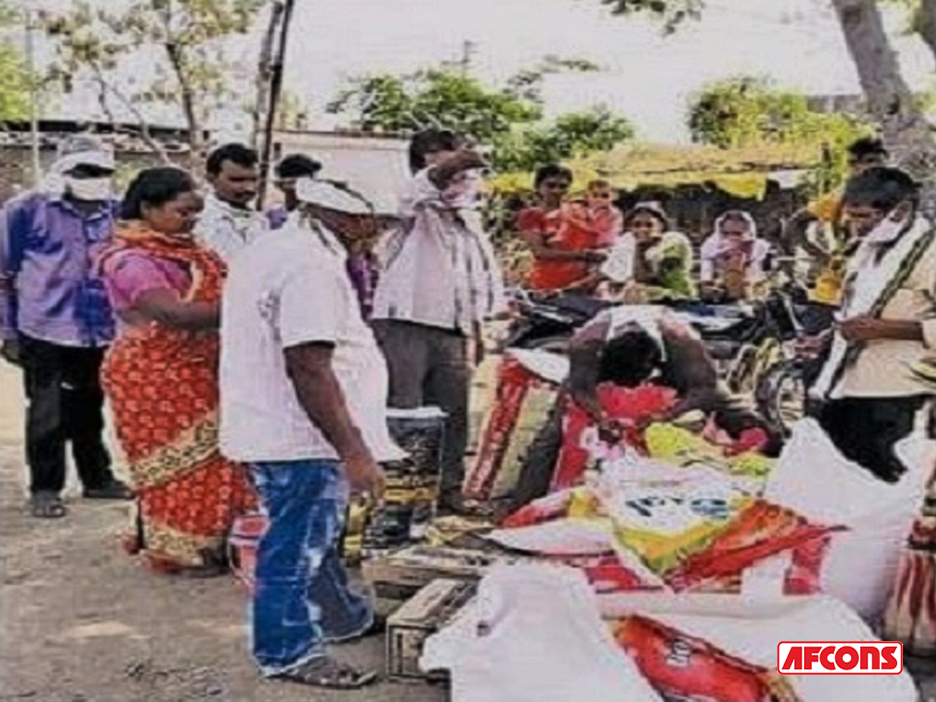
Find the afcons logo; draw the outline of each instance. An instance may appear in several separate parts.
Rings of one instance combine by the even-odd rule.
[[[857,674],[870,675],[897,675],[903,672],[903,645],[898,642],[783,642],[778,645],[778,673],[785,675],[853,675]]]

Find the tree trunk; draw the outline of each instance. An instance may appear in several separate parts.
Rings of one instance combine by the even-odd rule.
[[[936,61],[936,0],[920,0],[920,4],[913,19],[914,28],[933,54]]]
[[[252,112],[251,145],[254,149],[259,147],[263,125],[263,119],[269,109],[270,97],[270,84],[272,76],[272,66],[273,46],[276,36],[276,31],[281,19],[284,9],[283,2],[277,2],[272,6],[268,27],[261,44],[256,83],[256,97]]]
[[[171,165],[171,161],[162,145],[151,133],[148,121],[133,100],[129,99],[126,95],[108,80],[99,66],[93,64],[91,68],[99,87],[101,104],[106,108],[108,118],[116,129],[117,123],[113,113],[109,108],[109,103],[106,98],[107,93],[111,93],[124,107],[130,111],[139,123],[139,129],[138,136],[148,145],[164,164]]]
[[[203,163],[207,155],[205,151],[204,128],[198,112],[195,93],[186,73],[184,58],[178,45],[171,39],[164,45],[170,62],[180,87],[180,101],[189,132],[189,140],[193,170],[200,172]]]
[[[279,42],[275,59],[272,65],[272,73],[270,83],[270,94],[268,110],[265,123],[260,163],[261,171],[261,179],[257,202],[258,209],[264,207],[269,175],[273,143],[273,135],[280,100],[290,26],[295,5],[295,0],[285,0],[284,11],[279,33]]]
[[[881,15],[874,0],[831,0],[841,26],[849,51],[856,66],[862,88],[868,101],[870,111],[881,126],[884,139],[893,156],[895,164],[908,171],[923,184],[923,211],[932,216],[936,213],[936,144],[933,139],[932,128],[916,105],[913,94],[901,74],[897,57],[885,32]]]

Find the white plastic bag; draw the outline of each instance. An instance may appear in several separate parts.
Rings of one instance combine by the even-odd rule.
[[[912,436],[898,445],[898,453],[908,466],[908,471],[897,484],[889,484],[877,479],[867,471],[844,458],[815,420],[807,419],[798,424],[767,484],[764,498],[793,509],[812,521],[849,527],[849,531],[834,534],[822,571],[821,584],[824,592],[838,598],[854,609],[868,622],[874,626],[882,615],[903,547],[924,495],[924,486],[932,464],[933,443],[919,436]]]
[[[426,641],[420,664],[424,670],[446,669],[452,672],[452,702],[612,702],[662,702],[627,655],[618,647],[599,614],[596,599],[582,572],[558,566],[517,565],[496,567],[480,582],[478,597],[451,625]]]
[[[619,618],[634,614],[646,616],[690,635],[707,641],[730,655],[775,671],[777,667],[777,645],[784,641],[874,641],[879,640],[853,611],[843,603],[827,596],[815,597],[755,598],[733,595],[662,595],[637,593],[605,595],[598,597],[601,614],[608,618]],[[808,675],[792,677],[793,686],[803,702],[917,702],[915,685],[907,672],[897,676],[871,675]]]

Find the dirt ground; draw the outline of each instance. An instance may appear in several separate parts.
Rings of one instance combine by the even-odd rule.
[[[287,683],[262,681],[248,657],[244,593],[231,578],[196,581],[155,576],[147,572],[120,550],[117,539],[129,516],[126,504],[82,502],[73,485],[70,489],[70,515],[64,520],[42,521],[29,518],[23,511],[22,427],[23,402],[17,372],[0,363],[0,563],[3,583],[0,592],[0,700],[87,702],[131,701],[168,702],[211,699],[228,702],[309,700],[441,702],[447,694],[437,686],[384,684],[361,693],[320,693]],[[340,651],[351,663],[382,667],[383,641],[378,638]],[[936,702],[936,660],[919,663],[920,672],[927,671],[924,702]]]

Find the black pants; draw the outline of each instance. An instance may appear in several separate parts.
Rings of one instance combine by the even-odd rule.
[[[389,406],[400,409],[411,409],[423,406],[437,406],[447,414],[442,460],[441,491],[444,499],[460,493],[465,474],[465,454],[468,442],[470,385],[472,373],[467,354],[468,338],[460,333],[430,326],[394,320],[373,320],[372,326],[388,363],[390,387]]]
[[[912,433],[916,414],[924,405],[927,398],[920,396],[894,398],[847,398],[829,401],[815,408],[815,415],[821,426],[841,453],[848,459],[858,464],[884,481],[896,482],[907,469],[894,452],[894,445]]]
[[[26,432],[26,451],[30,474],[30,489],[32,493],[48,491],[58,493],[64,488],[66,480],[66,444],[70,442],[73,458],[84,489],[101,488],[114,479],[110,467],[110,457],[103,441],[104,419],[103,410],[104,396],[99,377],[104,350],[100,348],[70,348],[21,336],[21,345],[26,395],[28,400]]]

